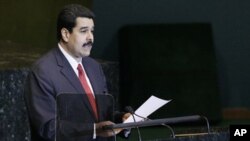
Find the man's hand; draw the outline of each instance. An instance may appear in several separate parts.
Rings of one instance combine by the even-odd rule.
[[[104,130],[103,127],[108,125],[112,125],[116,124],[110,121],[104,121],[102,122],[96,123],[96,134],[97,136],[106,137],[114,136],[114,135],[119,133],[123,130],[122,128],[111,130]],[[122,121],[124,121],[132,114],[128,113],[125,113],[122,117]]]
[[[122,118],[123,123],[126,119],[128,119],[128,117],[132,114],[130,113],[125,113]]]
[[[114,125],[114,123],[110,121],[104,121],[102,122],[96,123],[96,132],[97,136],[107,137],[114,136],[114,135],[119,133],[123,130],[121,129],[107,130],[103,130],[103,127],[109,125]]]

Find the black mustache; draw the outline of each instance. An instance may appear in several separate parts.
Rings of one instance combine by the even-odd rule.
[[[83,44],[83,46],[86,46],[91,45],[92,47],[93,43],[92,41],[88,41],[88,42]]]

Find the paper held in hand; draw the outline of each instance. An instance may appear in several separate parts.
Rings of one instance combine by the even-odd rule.
[[[172,100],[167,100],[161,99],[157,97],[152,95],[149,99],[142,104],[135,112],[134,116],[135,120],[134,120],[132,115],[126,120],[122,123],[136,122],[135,121],[137,122],[145,120],[144,118],[146,118],[158,109],[166,104]],[[139,116],[141,117],[138,117]]]

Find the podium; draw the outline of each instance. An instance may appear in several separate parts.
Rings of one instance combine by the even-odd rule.
[[[96,100],[98,109],[99,119],[98,121],[95,120],[89,104],[85,104],[89,102],[85,94],[80,94],[64,93],[57,96],[57,100],[56,111],[57,112],[56,119],[56,141],[72,141],[93,140],[93,134],[94,128],[93,130],[94,123],[101,121],[107,121],[107,120],[115,122],[115,116],[114,118],[115,112],[114,99],[112,95],[105,94],[95,95]],[[228,139],[228,134],[211,133],[209,124],[208,120],[204,117],[199,115],[192,115],[188,116],[165,118],[151,120],[147,120],[139,122],[123,123],[118,123],[111,125],[104,126],[101,130],[113,130],[119,128],[129,128],[146,127],[161,126],[165,126],[167,130],[171,130],[171,126],[176,124],[194,122],[203,120],[205,125],[206,123],[207,129],[204,134],[196,135],[185,135],[181,136],[179,135],[175,135],[174,131],[171,131],[173,136],[168,138],[162,139],[154,139],[161,141],[181,141],[181,139],[189,139],[193,141],[198,140],[202,138],[218,138],[214,141],[225,141],[222,139]],[[103,138],[101,137],[96,137],[102,141],[116,141],[116,136],[112,137]]]

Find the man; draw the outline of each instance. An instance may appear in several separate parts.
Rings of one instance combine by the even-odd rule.
[[[31,129],[31,137],[33,141],[51,141],[58,137],[57,140],[79,140],[83,141],[96,140],[106,140],[115,133],[118,133],[122,130],[109,131],[111,130],[102,130],[103,125],[110,125],[115,123],[108,121],[104,115],[107,115],[105,107],[105,102],[97,103],[98,94],[103,95],[107,92],[106,80],[101,67],[95,60],[89,57],[94,39],[93,33],[94,29],[94,14],[88,9],[80,5],[72,4],[64,7],[58,16],[57,23],[57,30],[58,46],[50,51],[45,55],[35,62],[27,79],[25,90],[25,99],[29,116]],[[73,97],[73,94],[81,94],[82,98],[76,99],[72,105],[80,109],[79,115],[81,118],[72,115],[73,121],[66,121],[69,119],[56,120],[58,108],[56,110],[58,96],[63,93],[67,93]],[[129,114],[122,114],[121,118],[125,119]],[[60,136],[56,135],[56,130],[59,130]],[[78,121],[74,123],[77,118]]]

